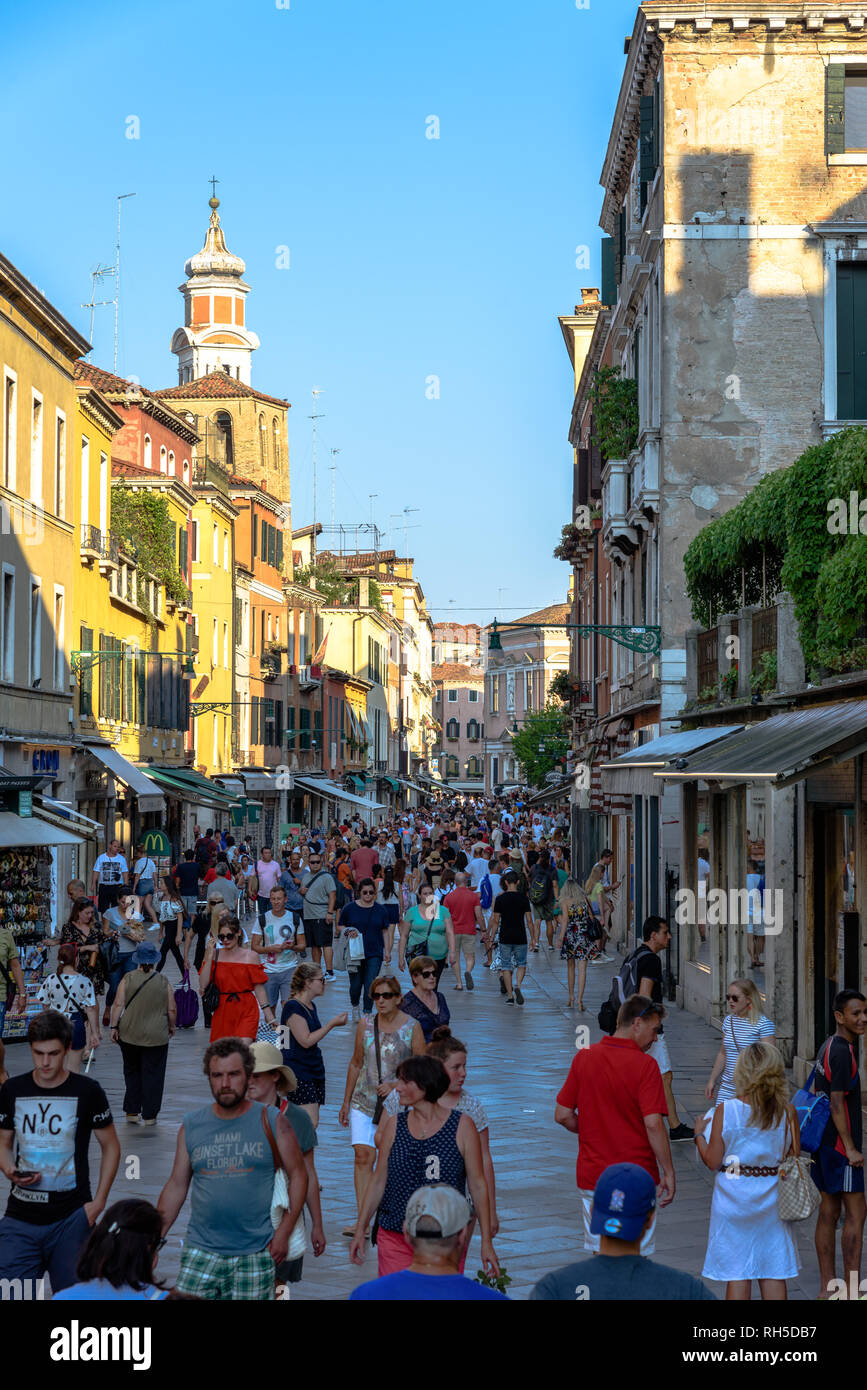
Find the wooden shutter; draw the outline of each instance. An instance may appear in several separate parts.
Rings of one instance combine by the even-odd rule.
[[[141,651],[136,651],[136,698],[138,723],[144,726],[148,725],[146,697],[146,658]]]
[[[846,69],[844,64],[828,64],[826,71],[826,98],[825,117],[826,155],[843,153],[846,147],[845,136],[845,79]]]
[[[867,420],[867,263],[849,262],[837,262],[837,419]]]
[[[615,244],[613,238],[607,237],[602,239],[601,246],[601,300],[604,306],[612,307],[616,302],[615,255]]]
[[[286,727],[286,737],[287,749],[294,750],[295,746],[296,711],[294,705],[288,705],[286,713],[287,724]]]
[[[310,750],[310,711],[309,707],[301,707],[299,711],[300,721],[300,729],[299,748],[302,750]]]
[[[252,557],[253,559],[257,558],[257,528],[255,515],[253,515],[251,523],[252,541]]]
[[[656,101],[655,94],[640,97],[640,133],[639,174],[640,182],[648,184],[653,182],[657,165],[655,131],[655,113]]]
[[[579,448],[576,452],[576,463],[573,496],[573,508],[582,505],[588,505],[590,496],[589,484],[590,452],[589,448]]]
[[[618,216],[617,237],[615,249],[615,284],[618,301],[620,296],[620,286],[623,274],[626,250],[626,215],[625,208],[622,208]]]
[[[93,664],[91,660],[82,656],[80,660],[79,675],[79,712],[81,717],[93,717]],[[83,625],[81,629],[80,644],[82,652],[89,652],[93,650],[93,630]]]
[[[281,567],[283,559],[283,532],[277,529],[276,536],[276,557],[275,561],[277,569]]]

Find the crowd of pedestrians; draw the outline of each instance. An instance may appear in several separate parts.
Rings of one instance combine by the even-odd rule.
[[[355,1217],[343,1229],[348,1258],[359,1265],[375,1243],[378,1278],[354,1289],[353,1300],[499,1299],[498,1212],[487,1098],[467,1089],[469,1046],[452,1033],[450,998],[476,990],[479,970],[490,969],[512,1014],[537,1003],[532,957],[545,951],[566,976],[569,1008],[582,1015],[588,968],[612,961],[613,856],[606,848],[582,883],[570,873],[566,817],[527,812],[518,799],[497,803],[432,804],[372,830],[358,819],[308,830],[277,854],[207,829],[168,867],[139,849],[127,859],[115,840],[96,861],[89,886],[73,880],[55,963],[39,990],[44,1011],[27,1026],[32,1068],[0,1084],[0,1169],[13,1184],[0,1230],[0,1278],[49,1278],[55,1297],[279,1300],[303,1277],[304,1256],[327,1248],[322,1195],[315,1163],[323,1106],[335,1106],[352,1150]],[[712,1299],[705,1283],[653,1261],[659,1214],[677,1199],[672,1145],[687,1142],[715,1175],[703,1275],[726,1285],[726,1298],[784,1298],[799,1269],[797,1243],[777,1204],[782,1173],[801,1162],[801,1117],[790,1101],[783,1061],[755,984],[744,978],[730,982],[720,1047],[704,1092],[710,1107],[688,1125],[680,1116],[666,1034],[662,957],[671,939],[665,918],[648,917],[639,944],[617,968],[600,1041],[578,1049],[557,1096],[554,1120],[577,1138],[576,1201],[586,1258],[540,1279],[532,1298]],[[823,1290],[835,1281],[835,1229],[842,1216],[844,1280],[859,1279],[865,1212],[857,1043],[867,1023],[865,996],[847,989],[834,1002],[837,1030],[818,1054],[814,1085],[828,1100],[826,1123],[811,1153],[810,1180],[818,1207],[816,1245]],[[113,1043],[122,1052],[125,1124],[158,1125],[172,1038],[200,1017],[208,1036],[202,1065],[211,1100],[182,1118],[171,1171],[156,1205],[126,1200],[106,1209],[121,1151],[105,1091],[82,1070],[84,1056]],[[190,1209],[177,1282],[170,1295],[157,1274],[158,1252],[189,1197]],[[0,930],[0,1009],[21,1007],[23,979],[10,933]],[[352,1021],[354,1038],[342,1094],[329,1057],[329,1035]],[[469,1279],[463,1269],[474,1231],[480,1236],[483,1283]],[[87,1166],[91,1134],[102,1148],[95,1195]],[[349,1007],[329,1008],[328,995],[345,977]],[[163,973],[170,954],[182,980],[175,987]]]

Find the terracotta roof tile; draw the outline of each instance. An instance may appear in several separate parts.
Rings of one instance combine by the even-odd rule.
[[[189,383],[159,390],[156,394],[161,398],[180,401],[201,399],[216,400],[232,398],[255,398],[271,404],[289,408],[290,404],[287,400],[264,394],[230,376],[224,372],[212,372]]]
[[[457,663],[445,663],[432,666],[432,681],[459,680],[465,680],[474,679],[479,681],[483,680],[484,673],[481,667],[472,667],[467,664]]]
[[[503,619],[502,626],[508,627],[510,621],[518,623],[537,623],[541,625],[547,622],[555,625],[567,622],[570,611],[570,603],[558,603],[535,611],[525,616],[509,620]]]
[[[166,482],[175,481],[168,476],[125,460],[118,460],[112,459],[112,476],[139,476],[151,479],[165,479]]]

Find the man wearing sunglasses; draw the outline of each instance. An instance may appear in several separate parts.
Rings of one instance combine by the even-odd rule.
[[[333,936],[337,883],[324,864],[321,851],[311,849],[307,860],[308,870],[302,875],[299,891],[304,902],[303,911],[304,938],[312,948],[313,962],[319,964],[324,953],[325,980],[331,983],[335,978],[333,971]]]
[[[668,1109],[659,1066],[648,1054],[658,1034],[665,1011],[662,1005],[637,993],[626,1000],[619,1010],[615,1034],[577,1052],[556,1102],[555,1121],[578,1136],[577,1182],[583,1205],[585,1249],[599,1252],[599,1236],[591,1230],[593,1191],[604,1170],[613,1163],[633,1163],[646,1170],[657,1185],[658,1207],[667,1206],[675,1196],[675,1177],[665,1119]],[[640,1253],[649,1256],[655,1247],[655,1216],[642,1235]]]
[[[338,933],[347,932],[351,938],[361,938],[363,943],[363,957],[355,956],[351,963],[355,968],[349,971],[350,995],[353,1020],[358,1020],[362,987],[364,992],[363,1013],[369,1014],[373,1007],[370,990],[373,981],[378,977],[385,953],[389,921],[386,907],[376,902],[376,885],[372,878],[365,878],[357,885],[356,900],[345,905],[339,912]]]

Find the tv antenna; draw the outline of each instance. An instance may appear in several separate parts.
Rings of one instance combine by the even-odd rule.
[[[114,304],[114,335],[113,370],[117,375],[118,359],[119,311],[120,289],[121,227],[121,203],[126,199],[136,196],[135,192],[117,196],[117,221],[115,262],[113,266],[98,266],[91,274],[92,285],[90,302],[80,305],[91,309],[90,330],[91,352],[93,335],[95,307],[105,307]],[[95,301],[96,280],[105,277],[114,277],[114,297],[106,301]]]
[[[325,418],[323,414],[318,413],[318,397],[323,393],[322,388],[313,387],[311,392],[313,401],[313,414],[309,417],[313,422],[312,461],[313,477],[313,487],[312,510],[313,528],[311,540],[311,558],[315,564],[317,509],[317,421],[321,418]]]

